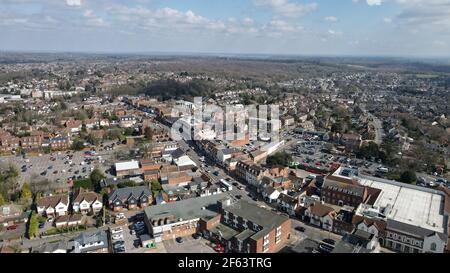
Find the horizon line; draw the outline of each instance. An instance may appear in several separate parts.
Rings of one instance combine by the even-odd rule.
[[[269,57],[312,58],[385,58],[396,59],[394,58],[403,59],[433,59],[450,60],[450,55],[446,56],[442,55],[408,55],[386,54],[311,54],[289,53],[244,53],[237,52],[233,53],[219,52],[206,52],[184,51],[107,51],[83,50],[79,51],[71,50],[28,50],[6,49],[0,49],[0,54],[9,53],[38,54],[70,54],[103,55],[131,55],[164,56],[168,57],[177,56],[186,56],[193,57],[197,56],[226,57],[254,57],[265,58]]]

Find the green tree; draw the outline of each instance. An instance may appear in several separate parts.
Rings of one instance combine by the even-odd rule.
[[[159,181],[157,180],[152,180],[150,183],[152,192],[154,196],[158,195],[162,190],[162,187]]]
[[[96,190],[100,190],[100,183],[105,177],[101,171],[97,168],[93,170],[90,175],[90,180],[91,180],[93,185]]]
[[[279,152],[273,155],[268,157],[266,161],[267,165],[272,166],[280,165],[281,166],[289,166],[293,160],[291,155],[288,153],[284,151],[283,152]]]
[[[6,201],[3,195],[3,194],[0,193],[0,206],[2,206],[6,204]]]
[[[413,170],[405,170],[400,176],[400,181],[404,183],[412,184],[416,182],[417,180],[416,172]]]
[[[35,211],[32,211],[28,225],[28,236],[31,240],[32,239],[37,235],[39,226],[38,228],[39,223],[37,215]]]
[[[72,149],[78,151],[80,151],[84,149],[85,148],[84,143],[82,140],[77,139],[76,141],[75,139],[72,145]]]
[[[29,184],[25,183],[22,188],[20,195],[21,202],[28,205],[29,204],[31,204],[32,200],[32,192],[31,192]]]

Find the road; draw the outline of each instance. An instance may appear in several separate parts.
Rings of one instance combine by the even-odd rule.
[[[372,120],[372,125],[374,126],[375,132],[375,138],[374,142],[378,145],[381,145],[382,143],[383,137],[384,135],[383,128],[381,120],[372,114],[371,113],[367,113],[368,115]]]

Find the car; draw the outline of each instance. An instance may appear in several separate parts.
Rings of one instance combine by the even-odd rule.
[[[239,185],[239,184],[235,182],[233,183],[232,184],[232,185],[238,187]]]
[[[45,222],[43,222],[39,224],[39,229],[43,229],[45,226]]]
[[[320,243],[319,246],[319,251],[323,253],[331,253],[333,251],[334,247],[327,244]]]
[[[48,167],[48,171],[49,170],[53,169],[53,166],[52,165]]]
[[[240,186],[236,187],[240,190],[244,190],[246,188],[242,186]]]
[[[121,234],[115,234],[117,235],[113,235],[112,238],[114,240],[123,240],[123,235]]]
[[[301,232],[305,232],[305,228],[300,226],[299,226],[294,229]]]
[[[58,174],[58,170],[56,170],[52,173],[54,174]]]
[[[235,196],[237,200],[238,198],[238,200],[242,198],[242,195],[236,195],[237,196]]]
[[[323,240],[322,241],[322,242],[333,246],[336,244],[336,241],[332,239],[327,238]]]
[[[192,237],[196,240],[200,239],[202,236],[202,234],[198,232],[198,233],[193,234]]]
[[[177,237],[176,240],[176,242],[181,244],[182,242],[183,244],[183,238],[181,237]]]
[[[136,231],[132,229],[130,231],[131,236],[132,235],[136,235]]]
[[[252,199],[253,201],[257,201],[259,200],[255,197],[253,197]]]
[[[111,233],[114,234],[119,234],[123,232],[123,228],[122,227],[118,227],[120,228],[111,229]]]
[[[10,225],[12,226],[8,226],[7,229],[8,231],[15,230],[18,228],[18,225]]]

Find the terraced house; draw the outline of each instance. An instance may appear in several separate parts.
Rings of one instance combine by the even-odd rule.
[[[139,187],[134,187],[120,188],[113,191],[109,194],[108,201],[109,206],[111,210],[116,211],[120,211],[124,209],[128,209],[130,210],[139,208],[143,208],[149,206],[153,201],[152,194],[150,188],[146,186],[137,186]]]

